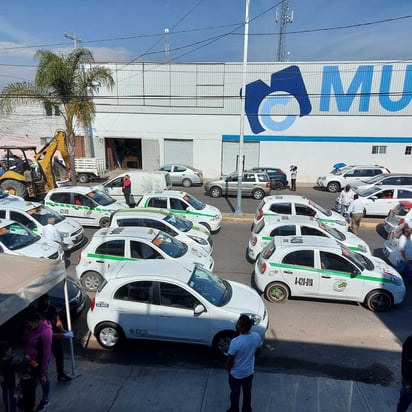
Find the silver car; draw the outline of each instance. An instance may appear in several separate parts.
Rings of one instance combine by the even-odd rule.
[[[170,174],[172,185],[180,185],[186,187],[190,187],[193,185],[203,185],[203,175],[202,171],[191,166],[176,164],[167,164],[169,165],[164,165],[157,170],[168,172]]]
[[[361,191],[369,188],[373,186],[395,186],[412,187],[412,174],[399,174],[392,173],[386,174],[377,175],[371,178],[364,180],[357,181],[352,183],[351,186],[358,191]]]

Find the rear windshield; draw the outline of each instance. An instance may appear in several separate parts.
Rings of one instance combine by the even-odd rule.
[[[399,216],[403,216],[407,215],[407,214],[410,210],[410,208],[405,205],[401,203],[399,203],[393,210],[393,214]]]

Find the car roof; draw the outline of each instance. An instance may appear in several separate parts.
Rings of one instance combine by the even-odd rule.
[[[406,208],[412,209],[412,202],[410,201],[400,201],[399,203],[403,206],[408,207]]]
[[[265,203],[284,202],[301,202],[308,203],[310,199],[305,196],[293,195],[269,195],[271,196],[267,196],[262,199]]]
[[[175,196],[182,197],[189,194],[186,192],[185,192],[177,190],[155,190],[153,191],[149,191],[144,194],[143,197],[150,196],[162,196],[166,197]]]
[[[87,194],[93,191],[93,190],[97,190],[89,186],[63,186],[65,187],[61,187],[50,190],[47,195],[57,192],[70,192],[83,194]]]
[[[339,250],[342,246],[335,240],[330,238],[317,236],[312,236],[308,235],[306,236],[283,236],[275,237],[274,241],[276,245],[276,248],[288,248],[292,246],[295,247],[308,248],[325,248]]]
[[[122,216],[131,216],[129,215],[136,216],[134,215],[140,216],[144,216],[161,219],[162,220],[171,213],[168,209],[156,208],[131,208],[127,209],[121,209],[114,212],[113,217]]]
[[[0,208],[3,209],[17,209],[23,211],[25,211],[30,210],[39,206],[44,206],[40,203],[29,201],[27,201],[16,198],[12,198],[6,197],[7,198],[2,198],[0,201]]]
[[[125,237],[132,238],[137,238],[151,240],[156,237],[160,230],[150,228],[134,226],[133,227],[124,227],[114,228],[108,227],[100,229],[94,233],[93,238]]]
[[[278,226],[292,224],[307,224],[315,226],[318,226],[319,224],[318,220],[310,216],[302,215],[268,215],[261,218],[265,221],[265,226],[270,226],[274,225]]]

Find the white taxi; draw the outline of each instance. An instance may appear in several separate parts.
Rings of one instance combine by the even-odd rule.
[[[110,279],[103,283],[92,300],[91,307],[87,315],[87,324],[89,329],[103,347],[110,349],[118,347],[127,339],[143,339],[182,342],[210,346],[220,353],[226,353],[232,338],[236,336],[235,325],[241,313],[249,316],[253,322],[252,330],[258,333],[263,342],[268,325],[268,315],[263,301],[254,289],[240,283],[223,279],[200,266],[193,264],[181,265],[171,260],[156,260],[139,263],[130,261],[120,262],[111,268]]]
[[[402,234],[402,230],[406,223],[403,223],[397,226],[393,230],[389,232],[387,238],[384,243],[383,252],[384,255],[392,265],[396,268],[398,268],[400,263],[402,263],[404,260],[399,249],[399,239]]]
[[[273,195],[263,198],[258,207],[254,219],[253,226],[264,216],[296,216],[300,215],[314,217],[319,221],[325,223],[342,231],[348,231],[348,225],[344,217],[335,211],[323,208],[319,205],[305,196],[293,195]]]
[[[180,215],[170,212],[169,210],[156,208],[132,208],[119,210],[112,214],[110,222],[110,227],[142,227],[158,229],[163,231],[185,243],[191,243],[195,245],[203,247],[207,253],[211,254],[213,250],[212,245],[212,238],[209,231],[203,226],[199,225],[194,225],[193,222]]]
[[[93,189],[87,186],[69,186],[67,187],[62,187],[51,190],[46,194],[44,201],[45,205],[62,215],[76,220],[83,225],[89,226],[108,227],[111,214],[115,211],[129,207],[126,203],[115,200],[103,191],[98,189]]]
[[[270,302],[282,302],[293,296],[312,298],[360,302],[375,312],[388,310],[394,305],[400,304],[404,300],[405,292],[405,287],[402,277],[396,270],[381,259],[371,256],[364,255],[354,252],[335,240],[310,236],[277,237],[263,249],[255,265],[254,280],[257,287]]]
[[[400,201],[389,213],[385,219],[384,230],[389,233],[395,230],[399,225],[407,224],[412,228],[412,201]]]
[[[29,256],[34,258],[63,259],[64,255],[62,248],[59,244],[51,240],[45,239],[25,227],[19,223],[6,219],[0,219],[0,253]]]
[[[196,224],[202,225],[207,228],[210,232],[215,233],[219,231],[222,223],[222,214],[218,208],[204,203],[187,192],[168,190],[162,191],[154,191],[146,192],[140,200],[137,206],[140,208],[159,208],[168,209],[174,213],[181,215]]]
[[[6,218],[20,223],[38,235],[42,235],[44,226],[47,225],[49,217],[54,217],[55,221],[55,226],[61,235],[63,247],[65,251],[71,250],[80,245],[84,239],[84,229],[78,222],[72,219],[63,217],[51,209],[39,203],[21,200],[18,198],[10,198],[10,196],[0,201],[0,218]]]
[[[269,216],[261,218],[254,227],[249,239],[248,248],[248,257],[251,261],[255,261],[263,249],[274,237],[285,236],[298,236],[302,235],[313,236],[317,236],[335,239],[341,242],[350,249],[362,253],[371,254],[371,250],[367,243],[356,235],[350,232],[343,232],[313,218],[305,216]]]
[[[82,285],[88,291],[95,291],[107,275],[108,269],[116,262],[124,260],[132,260],[143,261],[149,259],[171,259],[180,263],[197,263],[209,270],[214,270],[214,259],[200,246],[188,245],[160,230],[141,227],[121,227],[119,228],[102,228],[95,233],[87,246],[82,250],[79,262],[76,268],[76,274]]]

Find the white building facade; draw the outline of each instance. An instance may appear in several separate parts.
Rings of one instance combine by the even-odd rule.
[[[247,82],[244,102],[245,106],[243,155],[244,168],[263,166],[279,167],[287,171],[292,164],[298,166],[298,179],[303,182],[315,182],[318,176],[328,173],[336,163],[357,164],[380,164],[395,172],[412,172],[412,62],[377,62],[249,63],[247,67]],[[162,164],[172,162],[191,165],[202,170],[207,179],[236,170],[239,145],[242,76],[243,68],[241,63],[177,64],[133,63],[128,65],[104,64],[112,70],[115,86],[112,91],[102,88],[96,99],[96,117],[93,124],[93,143],[95,156],[106,158],[108,167],[127,166],[127,160],[135,161],[134,167],[151,170]]]

